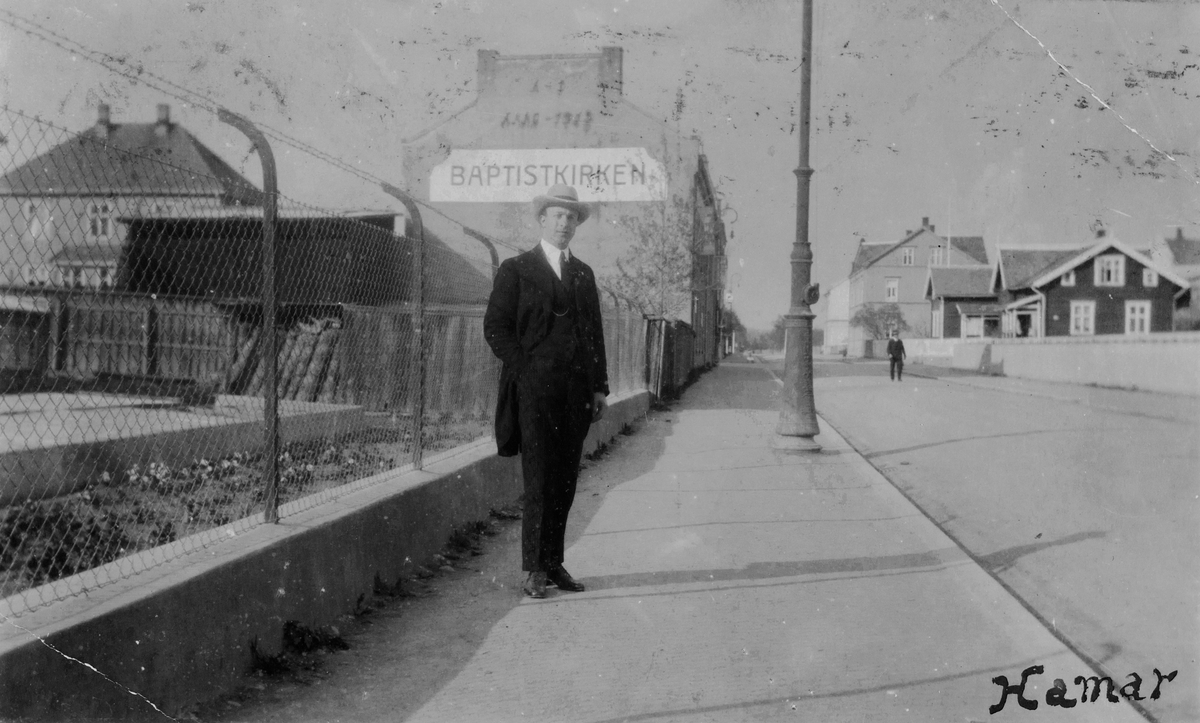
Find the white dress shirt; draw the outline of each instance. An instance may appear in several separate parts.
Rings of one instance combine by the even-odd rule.
[[[568,249],[559,249],[543,239],[540,242],[541,247],[551,267],[559,280],[562,281],[562,270],[564,266],[569,260],[570,257]]]

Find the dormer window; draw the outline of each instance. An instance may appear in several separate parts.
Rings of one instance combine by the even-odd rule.
[[[89,203],[87,211],[89,223],[89,237],[95,239],[107,239],[113,234],[113,208],[111,202],[105,202]]]
[[[1153,269],[1145,268],[1142,273],[1142,285],[1145,287],[1157,287],[1159,277],[1157,272]]]
[[[1065,287],[1072,287],[1076,285],[1076,276],[1074,270],[1071,270],[1064,273],[1061,278],[1061,285]]]
[[[1094,282],[1096,286],[1120,287],[1124,285],[1125,277],[1125,256],[1120,254],[1112,254],[1098,257],[1095,264],[1095,277]]]

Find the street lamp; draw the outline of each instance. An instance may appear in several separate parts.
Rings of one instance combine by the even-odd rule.
[[[812,439],[819,433],[813,395],[812,327],[814,315],[810,307],[820,299],[819,286],[811,283],[812,250],[808,239],[810,182],[813,170],[809,165],[813,0],[803,0],[803,25],[801,66],[799,166],[795,171],[797,178],[797,205],[796,234],[791,255],[792,274],[790,308],[784,319],[785,341],[785,361],[783,385],[783,404],[773,442],[774,448],[785,451],[816,452],[822,447]]]

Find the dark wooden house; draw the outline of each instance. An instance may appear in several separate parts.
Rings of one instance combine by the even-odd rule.
[[[930,267],[925,290],[925,296],[931,303],[931,338],[974,338],[988,336],[999,336],[1001,312],[996,295],[990,288],[991,268],[983,265],[963,266]]]
[[[1044,327],[1046,336],[1118,334],[1139,334],[1172,331],[1175,308],[1188,303],[1188,282],[1172,270],[1155,263],[1145,254],[1129,247],[1116,239],[1102,237],[1095,245],[1046,269],[1029,283],[1031,288],[1044,299]]]

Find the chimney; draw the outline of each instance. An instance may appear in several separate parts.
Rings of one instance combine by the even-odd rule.
[[[603,47],[600,71],[600,81],[604,89],[613,91],[614,98],[622,96],[623,72],[623,48],[614,46]]]
[[[623,61],[623,51],[621,47],[610,46],[602,48],[598,82],[601,102],[601,115],[611,115],[610,104],[615,104],[620,101],[623,93],[622,65]]]
[[[477,93],[481,96],[492,91],[495,82],[497,61],[499,55],[498,51],[479,49],[477,53]]]
[[[109,136],[110,128],[110,106],[106,103],[99,103],[97,110],[97,120],[96,127],[97,135],[102,139],[106,140]]]
[[[165,137],[169,131],[170,125],[170,114],[169,110],[170,106],[167,104],[157,104],[157,116],[155,132],[159,137]]]

